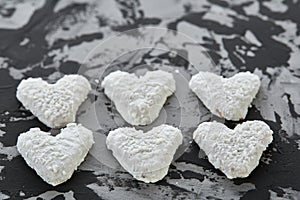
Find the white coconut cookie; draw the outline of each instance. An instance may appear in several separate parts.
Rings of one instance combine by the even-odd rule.
[[[205,122],[199,125],[195,132],[193,134],[193,138],[202,150],[203,149],[208,157],[209,162],[213,164],[215,168],[220,169],[229,179],[246,177],[258,166],[260,158],[263,152],[272,141],[273,140],[272,131],[267,124],[261,121],[248,121],[236,126],[233,130],[228,128],[223,124],[216,122]]]
[[[55,186],[64,182],[71,178],[72,174],[83,161],[92,145],[94,142],[92,132],[81,125],[78,125],[74,123],[69,123],[67,127],[61,130],[61,133],[54,137],[49,133],[41,131],[39,128],[32,128],[27,132],[20,134],[17,143],[17,148],[20,153],[28,165],[35,170],[38,175],[45,181],[51,185]]]
[[[119,128],[109,132],[106,142],[108,149],[112,150],[114,157],[117,159],[124,169],[128,171],[136,179],[147,183],[152,182],[156,182],[162,179],[168,172],[169,166],[171,163],[176,150],[182,142],[182,135],[180,130],[174,127],[163,124],[165,125],[158,126],[147,132],[140,131],[133,128]]]
[[[106,95],[113,101],[118,111],[124,119],[129,123],[133,125],[146,125],[152,123],[159,115],[160,111],[168,97],[173,94],[176,88],[174,79],[172,74],[164,71],[159,70],[157,71],[151,71],[147,72],[144,76],[138,77],[134,74],[131,74],[126,72],[118,71],[111,73],[105,77],[102,83],[102,86]]]
[[[25,80],[22,80],[17,89],[17,93],[16,95],[19,101],[23,104],[25,108],[31,111],[38,119],[49,127],[53,128],[57,128],[62,127],[69,123],[74,122],[75,120],[76,113],[79,107],[87,97],[87,95],[91,89],[90,84],[86,78],[80,75],[66,75],[54,84],[49,84],[45,81],[40,78],[29,78]]]
[[[232,77],[228,78],[224,78],[209,72],[200,72],[193,76],[189,83],[191,89],[200,99],[204,104],[213,114],[228,120],[239,120],[244,119],[248,111],[248,108],[255,97],[259,89],[260,85],[260,80],[258,76],[249,72],[242,72],[237,74]]]

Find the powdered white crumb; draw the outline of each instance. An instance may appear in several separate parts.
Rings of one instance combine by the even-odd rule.
[[[255,121],[248,121],[238,125],[233,130],[228,128],[223,124],[216,122],[205,122],[199,125],[195,132],[193,134],[193,138],[202,150],[203,149],[208,157],[209,162],[213,164],[215,168],[220,169],[229,179],[246,177],[258,166],[260,158],[263,152],[272,141],[273,140],[272,131],[266,123],[257,120]]]
[[[118,71],[112,73],[105,77],[102,83],[102,86],[106,95],[113,101],[118,111],[125,120],[129,123],[133,125],[146,125],[152,123],[159,115],[160,111],[164,104],[168,96],[172,95],[176,89],[175,82],[172,74],[161,70],[151,71],[147,72],[144,76],[138,77],[134,74],[130,74],[126,72]]]
[[[74,171],[84,160],[89,150],[94,142],[93,138],[93,134],[91,131],[79,124],[69,123],[66,128],[62,129],[61,133],[54,137],[49,133],[41,131],[39,128],[32,128],[27,132],[20,134],[17,143],[17,148],[20,153],[28,165],[35,170],[38,175],[46,182],[54,186],[62,183],[70,179]]]
[[[239,120],[244,119],[248,111],[248,108],[255,97],[259,89],[260,85],[260,80],[258,76],[249,72],[242,72],[237,74],[230,78],[224,78],[209,72],[199,72],[198,74],[194,75],[190,81],[189,85],[191,89],[200,99],[204,104],[213,114],[228,120]]]
[[[112,150],[114,156],[125,169],[137,179],[147,183],[152,182],[156,182],[162,179],[167,174],[169,166],[178,147],[182,142],[182,135],[180,130],[174,127],[163,124],[165,125],[158,126],[147,132],[140,131],[133,128],[119,128],[110,132],[107,138],[106,142],[108,149]]]
[[[62,127],[67,124],[75,121],[76,113],[78,109],[81,104],[87,97],[87,95],[91,89],[90,84],[86,78],[80,75],[66,75],[54,84],[49,84],[45,81],[40,78],[29,78],[25,80],[22,80],[17,89],[17,93],[16,95],[19,101],[23,104],[25,108],[31,111],[38,119],[49,127],[54,128]]]

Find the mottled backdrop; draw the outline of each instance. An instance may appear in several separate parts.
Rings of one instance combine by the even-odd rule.
[[[300,199],[300,13],[300,2],[296,0],[278,0],[266,1],[244,0],[235,1],[207,0],[62,0],[1,0],[0,5],[0,199],[40,198],[45,199],[232,199]],[[122,126],[128,126],[116,111],[110,100],[106,98],[100,85],[103,76],[117,69],[142,74],[147,70],[161,69],[172,72],[177,82],[176,94],[169,98],[160,116],[151,126],[137,127],[146,130],[163,123],[179,126],[184,135],[184,143],[178,151],[167,175],[163,180],[151,185],[136,181],[122,169],[105,146],[105,139],[109,130]],[[65,74],[78,73],[87,77],[93,87],[93,91],[78,112],[77,121],[93,130],[96,143],[87,158],[69,181],[56,187],[49,186],[29,168],[16,150],[16,141],[19,134],[37,126],[46,131],[51,130],[40,122],[18,102],[15,96],[16,88],[21,80],[28,77],[41,77],[52,83],[64,75]],[[259,119],[267,122],[274,132],[274,141],[263,155],[260,164],[248,178],[229,180],[218,170],[214,169],[198,146],[191,139],[192,133],[200,122],[214,120],[222,121],[211,114],[188,88],[188,79],[199,70],[209,71],[229,77],[240,71],[250,71],[260,76],[262,81],[262,86],[245,120]],[[223,121],[230,127],[234,127],[237,123]],[[164,29],[144,28],[146,27],[158,27]],[[136,28],[141,29],[121,33]]]

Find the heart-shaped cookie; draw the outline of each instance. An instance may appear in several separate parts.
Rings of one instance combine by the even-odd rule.
[[[91,89],[90,84],[86,78],[80,75],[66,75],[54,84],[49,84],[45,81],[40,78],[29,78],[25,80],[22,80],[17,89],[17,97],[19,101],[23,104],[25,108],[31,111],[38,119],[49,127],[53,128],[57,128],[62,127],[69,123],[71,123],[75,121],[76,112],[81,104],[87,97],[87,95]]]
[[[32,128],[27,132],[20,134],[17,143],[17,148],[20,153],[28,165],[35,170],[38,175],[46,182],[54,186],[62,183],[71,178],[73,173],[84,159],[88,152],[94,142],[92,132],[79,124],[71,123],[66,126],[68,127],[61,130],[61,133],[54,137],[49,133],[41,131],[39,128]]]
[[[180,130],[174,127],[165,124],[154,128],[148,132],[144,132],[140,130],[136,130],[135,128],[119,128],[109,132],[106,142],[108,149],[112,150],[114,156],[119,162],[125,170],[132,174],[135,179],[143,181],[147,183],[152,182],[156,182],[162,179],[167,174],[169,166],[171,163],[176,150],[182,142],[182,135]]]
[[[191,89],[200,99],[204,104],[213,114],[228,120],[239,120],[244,119],[248,111],[248,108],[258,91],[260,86],[260,80],[258,76],[249,72],[242,72],[237,74],[230,78],[224,78],[209,72],[199,72],[198,74],[194,75],[190,81],[189,85]]]
[[[220,169],[229,179],[246,177],[258,166],[260,158],[263,152],[272,141],[273,140],[272,131],[266,123],[257,120],[255,121],[248,121],[238,125],[233,130],[228,128],[223,124],[216,122],[205,122],[199,125],[195,132],[193,134],[193,138],[202,150],[203,149],[208,157],[209,162],[213,164],[215,168]]]
[[[134,74],[131,74],[126,72],[118,71],[111,73],[105,77],[102,83],[102,86],[106,95],[113,101],[118,111],[125,120],[129,123],[133,125],[146,125],[152,123],[159,115],[160,111],[164,104],[168,96],[172,95],[176,88],[174,79],[172,74],[164,71],[159,70],[157,71],[151,71],[147,72],[144,76],[138,77]]]

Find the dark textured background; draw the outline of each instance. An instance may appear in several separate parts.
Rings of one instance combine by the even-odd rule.
[[[185,0],[123,0],[93,0],[89,1],[75,0],[44,0],[40,1],[28,0],[1,0],[0,6],[0,199],[10,198],[81,199],[214,199],[300,199],[300,88],[300,2],[296,0],[257,1],[253,0],[230,1],[210,0],[199,1]],[[105,148],[104,142],[108,131],[117,127],[127,125],[118,114],[112,104],[103,94],[103,90],[99,85],[104,75],[117,69],[144,74],[145,70],[162,69],[174,73],[178,85],[176,94],[169,98],[159,118],[152,126],[165,122],[180,127],[185,135],[185,143],[178,154],[178,158],[171,166],[168,175],[156,184],[147,184],[136,181],[120,167]],[[22,79],[29,77],[42,77],[50,82],[54,82],[65,74],[79,73],[89,78],[94,90],[78,113],[78,121],[94,131],[96,143],[86,161],[69,181],[56,187],[47,184],[30,169],[18,154],[15,146],[18,135],[32,127],[39,127],[44,130],[50,130],[22,107],[15,97],[16,87]],[[191,141],[191,134],[199,122],[213,120],[213,118],[202,104],[187,88],[187,82],[197,70],[206,70],[229,77],[240,71],[250,71],[260,76],[262,81],[262,86],[245,120],[257,119],[265,121],[274,130],[274,140],[263,156],[259,165],[248,178],[242,179],[228,180],[220,171],[213,168],[197,145]],[[168,28],[188,35],[193,41],[180,40],[179,35],[172,37],[168,36],[156,43],[134,34],[124,34],[119,37],[120,41],[108,38],[123,31],[147,26]],[[142,40],[142,47],[167,47],[165,52],[157,52],[152,49],[130,52],[129,50],[141,47]],[[226,126],[233,127],[238,123],[225,121]],[[105,49],[100,44],[104,41],[108,41]],[[210,63],[206,53],[212,58],[214,64]],[[149,130],[150,126],[140,128]]]

